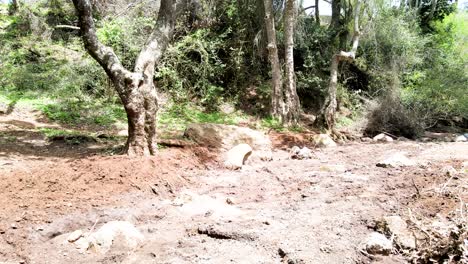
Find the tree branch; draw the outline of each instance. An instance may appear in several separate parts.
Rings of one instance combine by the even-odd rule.
[[[76,30],[80,30],[80,27],[68,25],[57,25],[53,28],[58,29],[69,29]]]
[[[102,44],[98,39],[96,34],[96,30],[92,14],[92,7],[89,0],[73,0],[73,3],[77,11],[79,19],[79,23],[82,37],[85,47],[93,58],[102,66],[111,79],[115,81],[124,82],[131,79],[131,72],[124,68],[119,59],[113,50],[113,49]],[[122,95],[127,94],[122,90],[124,86],[120,86],[116,85],[117,92]]]

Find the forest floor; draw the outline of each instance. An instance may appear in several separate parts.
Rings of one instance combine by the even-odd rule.
[[[314,158],[307,160],[290,160],[288,150],[289,135],[273,133],[271,137],[275,147],[273,161],[248,164],[238,171],[225,170],[216,161],[217,152],[200,147],[178,148],[164,148],[156,158],[132,158],[114,155],[115,140],[97,140],[86,142],[47,139],[41,131],[45,128],[58,128],[44,120],[38,113],[19,109],[0,117],[0,263],[407,263],[406,259],[397,250],[390,256],[372,258],[361,252],[367,237],[373,230],[375,221],[385,216],[398,215],[405,219],[432,220],[445,221],[454,217],[468,200],[466,189],[456,195],[447,195],[441,189],[467,185],[467,173],[452,177],[446,173],[446,165],[460,170],[462,163],[468,160],[468,143],[424,143],[412,141],[381,144],[350,142],[335,148],[314,149]],[[66,238],[75,230],[94,230],[114,219],[132,222],[144,236],[144,242],[134,249],[115,246],[105,253],[89,251],[81,252]],[[416,166],[397,168],[380,168],[375,164],[389,155],[404,152],[411,159],[417,162]]]

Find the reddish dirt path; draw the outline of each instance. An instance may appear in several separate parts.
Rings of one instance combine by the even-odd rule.
[[[85,144],[77,146],[48,142],[32,127],[0,120],[0,204],[0,263],[116,263],[365,263],[369,262],[394,263],[406,263],[399,255],[371,260],[359,252],[374,220],[393,213],[408,218],[408,208],[417,219],[434,218],[449,218],[457,213],[461,199],[468,202],[467,177],[466,173],[450,181],[443,169],[447,164],[459,169],[468,156],[468,145],[464,143],[431,143],[397,142],[386,144],[351,143],[331,149],[316,150],[312,160],[289,160],[287,151],[275,151],[273,161],[246,165],[241,171],[228,171],[217,167],[216,163],[207,163],[213,153],[203,149],[163,149],[159,157],[140,159],[102,155],[102,150],[110,147],[104,144]],[[72,245],[64,242],[68,233],[78,229],[89,230],[97,222],[97,227],[111,220],[125,220],[134,223],[145,236],[145,243],[133,250],[117,247],[104,254],[89,252],[81,255]],[[418,162],[418,166],[407,168],[378,168],[374,164],[394,152],[405,152],[408,157]],[[446,197],[437,191],[443,188],[458,188],[460,195]],[[276,145],[282,145],[285,138],[275,137]]]

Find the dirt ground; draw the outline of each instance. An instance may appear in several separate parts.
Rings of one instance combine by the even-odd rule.
[[[466,173],[453,178],[444,171],[447,165],[459,170],[468,157],[468,143],[444,143],[396,142],[381,144],[350,142],[335,148],[315,149],[311,160],[290,160],[286,146],[290,144],[307,145],[307,137],[276,134],[271,137],[276,148],[273,161],[248,164],[240,171],[229,171],[221,168],[215,160],[216,152],[199,147],[181,148],[164,148],[157,158],[132,158],[110,155],[114,142],[94,142],[75,145],[60,141],[50,142],[36,129],[53,125],[41,122],[37,115],[22,112],[0,118],[0,263],[407,263],[407,259],[397,250],[391,256],[371,257],[361,252],[367,236],[373,230],[375,221],[385,216],[397,214],[406,219],[433,219],[448,221],[465,209],[468,198]],[[133,223],[144,236],[144,242],[134,249],[115,247],[105,254],[89,251],[82,253],[65,240],[69,233],[78,229],[87,230],[94,229],[112,220],[124,220]],[[403,168],[382,168],[375,166],[378,161],[396,152],[402,152],[419,165]],[[458,195],[446,195],[440,189],[458,187]]]

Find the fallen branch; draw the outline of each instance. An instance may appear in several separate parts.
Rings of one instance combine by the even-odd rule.
[[[77,26],[65,25],[57,25],[53,28],[58,29],[69,29],[76,30],[80,30],[81,28]]]

